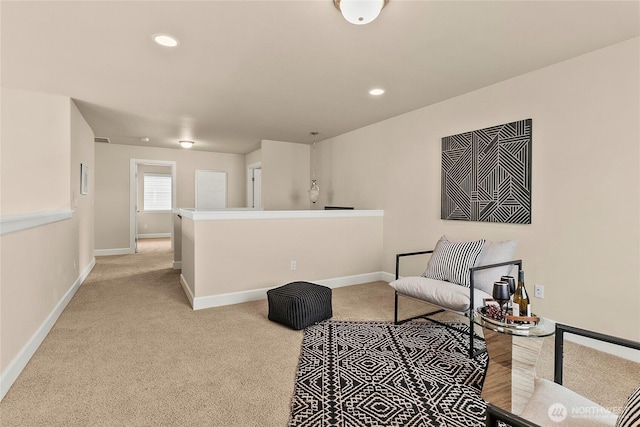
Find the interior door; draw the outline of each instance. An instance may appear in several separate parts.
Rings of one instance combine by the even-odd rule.
[[[252,208],[261,208],[261,180],[262,172],[261,168],[252,168]]]
[[[139,189],[141,185],[142,181],[140,170],[140,164],[136,163],[135,180],[135,184],[134,188],[135,194],[131,197],[135,197],[135,213],[133,216],[133,230],[130,232],[134,233],[133,243],[134,245],[134,253],[138,253],[138,216],[140,212],[139,195]]]

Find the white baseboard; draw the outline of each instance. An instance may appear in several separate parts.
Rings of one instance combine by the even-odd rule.
[[[386,272],[381,272],[381,280],[385,281],[389,283],[393,281],[395,281],[395,274],[390,273]]]
[[[336,288],[358,284],[373,282],[383,280],[382,278],[383,272],[372,272],[374,273],[369,273],[343,277],[328,279],[313,281],[312,282],[332,288]]]
[[[123,255],[130,254],[132,253],[130,248],[117,248],[115,249],[100,249],[94,250],[94,256],[104,256]]]
[[[147,234],[139,234],[137,235],[138,239],[153,238],[169,238],[171,237],[171,233],[151,233]]]
[[[640,351],[618,345],[608,343],[603,341],[591,339],[586,337],[565,332],[564,336],[565,340],[596,350],[639,363],[640,363]],[[555,326],[556,323],[561,323],[565,324],[567,323],[557,321],[553,319],[547,318],[544,320],[548,321]]]
[[[270,288],[263,288],[253,290],[236,292],[230,293],[193,298],[192,305],[193,310],[197,310],[222,306],[266,299],[266,293]]]
[[[178,270],[182,269],[181,268],[181,261],[173,261],[173,269]]]
[[[186,295],[189,300],[191,306],[194,307],[194,300],[195,298],[184,277],[183,274],[180,274],[180,283]]]
[[[611,354],[640,364],[640,351],[634,349],[612,344],[605,342],[588,338],[586,337],[576,335],[565,332],[565,339],[568,341],[606,353]]]
[[[42,343],[61,314],[91,271],[95,265],[95,258],[93,258],[77,279],[40,326],[26,344],[14,358],[0,376],[0,402],[8,391]]]
[[[250,290],[200,297],[193,297],[189,288],[184,282],[181,274],[181,283],[191,303],[193,309],[196,310],[215,307],[235,304],[266,299],[267,297],[266,292],[273,287]],[[346,286],[383,280],[383,272],[370,273],[343,277],[329,279],[310,281],[313,283],[321,284],[330,288],[336,288]]]

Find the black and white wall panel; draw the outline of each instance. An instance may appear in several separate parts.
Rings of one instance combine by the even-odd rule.
[[[531,224],[531,182],[532,118],[454,135],[442,138],[442,164],[441,219],[452,220],[527,224]]]

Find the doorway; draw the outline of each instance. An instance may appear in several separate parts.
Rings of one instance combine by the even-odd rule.
[[[261,209],[262,207],[261,193],[262,181],[262,173],[261,162],[259,162],[248,166],[247,173],[247,207],[257,209]]]
[[[154,254],[165,253],[171,251],[172,247],[171,238],[140,238],[137,243],[137,254]]]
[[[176,213],[176,161],[170,161],[135,159],[130,159],[130,253],[138,253],[138,215],[143,208],[139,202],[139,183],[143,178],[143,174],[139,173],[139,169],[148,166],[163,166],[170,170],[171,182],[171,203],[170,210],[172,219],[170,229],[171,248],[173,249],[174,236],[173,221],[173,217]]]

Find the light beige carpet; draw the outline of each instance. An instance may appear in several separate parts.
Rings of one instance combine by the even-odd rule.
[[[267,320],[267,300],[216,308],[193,311],[179,284],[179,272],[172,269],[172,252],[165,241],[141,241],[140,254],[97,258],[96,266],[70,303],[48,336],[0,404],[0,426],[285,426],[288,420],[297,364],[303,334]],[[638,381],[637,365],[585,350],[578,346],[568,346],[567,352],[578,354],[578,362],[568,355],[567,382],[574,367],[584,368],[579,391],[606,405],[619,405]],[[367,320],[393,320],[393,292],[385,282],[333,289],[334,317],[338,319]],[[546,344],[539,371],[549,377],[552,346]],[[416,314],[424,309],[424,305],[404,299],[401,305],[404,315]],[[616,380],[603,383],[593,377],[594,371]],[[587,364],[586,359],[593,359],[596,368]]]

